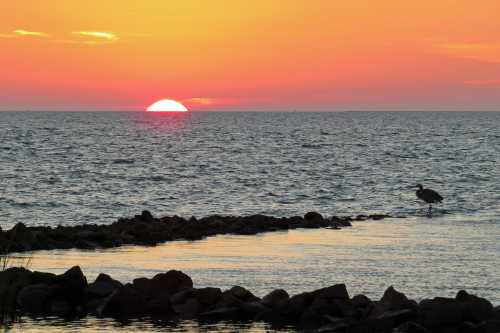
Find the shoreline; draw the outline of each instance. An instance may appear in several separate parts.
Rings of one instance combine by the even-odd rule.
[[[396,328],[400,332],[500,332],[500,306],[495,307],[488,300],[469,294],[461,289],[454,298],[437,297],[416,302],[390,286],[379,300],[372,300],[364,295],[350,296],[344,283],[290,296],[286,290],[277,289],[260,298],[240,285],[226,290],[211,287],[195,288],[191,277],[180,271],[172,270],[158,274],[151,278],[136,278],[131,283],[123,284],[102,272],[92,283],[88,283],[80,267],[76,266],[61,274],[35,272],[22,268],[10,268],[0,273],[0,320],[18,316],[45,317],[52,316],[69,319],[93,315],[101,318],[130,319],[152,318],[174,320],[194,320],[213,323],[224,321],[243,322],[264,322],[277,327],[290,326],[321,332],[392,332]]]
[[[154,246],[165,242],[179,240],[200,240],[207,237],[224,234],[251,235],[267,232],[304,228],[321,228],[340,229],[344,227],[350,227],[352,221],[378,220],[392,217],[385,214],[359,215],[355,217],[343,216],[334,216],[326,218],[316,212],[310,212],[302,216],[284,217],[280,218],[266,215],[232,216],[211,215],[200,219],[193,217],[187,219],[177,216],[154,217],[149,211],[144,211],[139,215],[129,218],[121,218],[117,221],[108,225],[87,224],[83,225],[50,227],[40,226],[27,226],[22,223],[18,223],[9,230],[3,231],[0,227],[0,255],[40,250],[71,249],[78,249],[91,250],[101,248],[111,248],[129,245]]]

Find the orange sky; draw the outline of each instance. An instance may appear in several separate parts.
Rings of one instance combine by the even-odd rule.
[[[412,1],[390,0],[323,0],[142,0],[45,0],[1,0],[0,8],[0,110],[143,110],[157,99],[171,98],[181,101],[194,110],[463,110],[500,110],[500,0],[426,0]]]

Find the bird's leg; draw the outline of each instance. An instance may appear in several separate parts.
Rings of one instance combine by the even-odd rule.
[[[432,204],[429,204],[428,215],[432,215]]]

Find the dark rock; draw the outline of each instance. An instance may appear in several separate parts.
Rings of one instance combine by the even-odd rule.
[[[191,278],[182,272],[174,270],[172,270],[165,273],[160,273],[156,275],[151,279],[143,278],[133,279],[133,288],[150,299],[157,298],[161,296],[165,296],[169,297],[183,290],[191,289],[193,285]]]
[[[271,309],[260,302],[256,301],[250,301],[252,302],[243,303],[241,306],[242,311],[244,312],[249,319],[253,319],[254,318],[258,315],[267,312],[271,311]]]
[[[464,305],[454,299],[437,297],[433,299],[421,301],[419,305],[419,320],[425,327],[429,327],[431,328],[457,324],[461,322],[463,318]]]
[[[339,284],[320,289],[313,292],[312,293],[314,297],[318,297],[330,299],[338,299],[349,300],[349,295],[346,288],[345,284]]]
[[[416,312],[412,310],[408,309],[401,310],[389,311],[375,318],[375,322],[378,329],[382,331],[390,331],[394,328],[399,326],[406,322],[408,322],[416,319]]]
[[[494,316],[494,307],[488,300],[469,294],[465,291],[461,289],[456,296],[456,300],[463,304],[464,308],[464,320],[473,321],[471,322],[478,323],[490,319]]]
[[[206,287],[206,288],[197,289],[195,293],[195,296],[198,301],[202,306],[204,309],[209,308],[213,306],[218,303],[222,296],[222,292],[221,289],[217,288]]]
[[[375,307],[371,315],[375,317],[379,316],[386,312],[391,311],[395,311],[409,309],[416,312],[418,304],[414,301],[408,299],[403,293],[399,292],[391,286],[384,292],[384,294],[380,301],[375,304]]]
[[[148,305],[145,297],[134,289],[130,284],[128,284],[109,295],[99,311],[103,315],[108,315],[116,317],[134,317],[146,314]]]
[[[322,222],[323,220],[323,216],[320,214],[316,212],[309,212],[304,215],[304,220],[307,222],[311,222],[315,223]]]
[[[285,290],[281,289],[276,289],[268,294],[262,298],[262,304],[272,308],[276,308],[280,306],[291,297],[289,295]]]
[[[85,289],[85,293],[87,297],[102,298],[108,296],[113,292],[118,289],[122,287],[122,284],[118,281],[113,279],[108,275],[100,273],[96,280],[92,283],[87,285]]]
[[[240,318],[241,316],[241,311],[239,307],[222,307],[211,311],[205,312],[200,314],[199,318],[202,320],[214,321],[225,320],[236,320]]]
[[[60,294],[59,296],[65,299],[73,305],[81,303],[87,283],[86,277],[84,275],[79,266],[75,266],[70,269],[64,273],[55,277],[54,281],[60,288]]]
[[[154,218],[152,214],[147,210],[143,210],[141,214],[141,218],[146,221],[154,221]]]
[[[334,217],[327,219],[317,212],[308,212],[303,218],[299,216],[293,216],[289,218],[279,218],[263,215],[241,216],[243,217],[213,215],[198,220],[192,216],[189,220],[176,216],[168,216],[156,219],[150,211],[143,211],[140,215],[130,218],[122,218],[110,225],[90,225],[68,227],[60,226],[55,228],[45,227],[28,227],[20,222],[9,231],[0,231],[0,253],[8,253],[42,249],[66,249],[73,248],[88,249],[117,247],[125,244],[146,245],[155,245],[162,242],[178,239],[198,240],[211,235],[232,233],[237,234],[256,234],[261,232],[292,229],[297,228],[337,228],[351,225],[352,217]],[[371,215],[370,218],[379,219],[388,215]],[[357,217],[362,220],[362,215]]]
[[[500,320],[489,320],[481,323],[477,326],[477,332],[488,333],[499,333],[500,331]]]
[[[23,288],[32,283],[31,276],[32,278],[32,272],[24,268],[9,268],[3,271],[0,271],[0,314],[12,312],[16,309],[16,300],[18,292]]]
[[[17,303],[20,310],[27,313],[38,314],[43,314],[50,313],[50,303],[52,299],[55,295],[58,290],[56,286],[52,285],[42,284],[35,284],[24,287],[18,294],[17,297]]]
[[[180,291],[193,288],[193,282],[191,278],[187,275],[180,271],[175,270],[171,270],[167,272],[155,275],[150,281],[148,293],[150,297],[154,296],[155,297],[159,295],[164,294],[172,295]]]
[[[278,310],[282,315],[288,319],[293,321],[297,321],[300,317],[304,311],[311,303],[314,299],[313,293],[309,293],[305,292],[307,293],[302,293],[291,297],[280,306]]]
[[[397,332],[404,333],[429,333],[431,332],[424,327],[413,321],[408,321],[398,327]]]
[[[65,317],[70,316],[73,312],[73,308],[70,303],[64,300],[53,300],[50,304],[50,314],[53,315],[61,317]]]
[[[202,308],[202,306],[199,301],[195,298],[194,297],[188,299],[181,303],[173,304],[172,307],[173,309],[181,318],[186,319],[196,318]]]

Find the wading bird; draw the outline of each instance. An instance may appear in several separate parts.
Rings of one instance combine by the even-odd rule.
[[[422,185],[421,184],[417,184],[418,189],[419,188],[416,192],[416,196],[420,199],[424,201],[429,204],[429,208],[428,212],[430,216],[432,209],[432,204],[435,203],[440,203],[443,199],[443,198],[440,194],[435,191],[431,189],[424,189]]]

